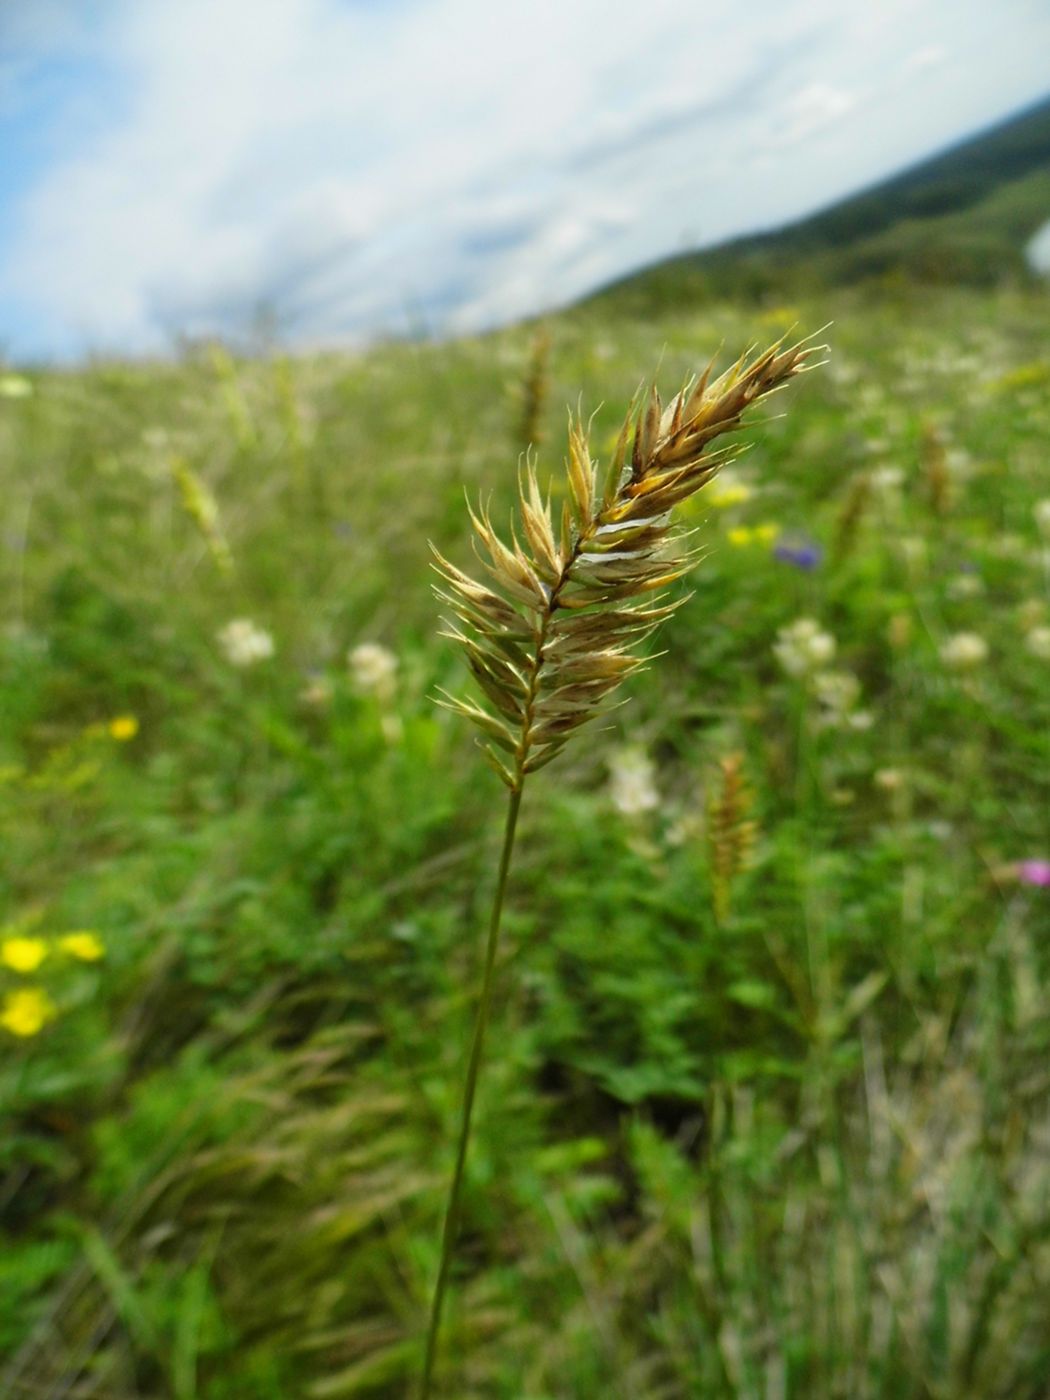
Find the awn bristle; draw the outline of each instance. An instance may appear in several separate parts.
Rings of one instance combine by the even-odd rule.
[[[779,341],[749,362],[747,354],[713,382],[708,367],[698,380],[689,380],[665,410],[654,387],[644,408],[631,404],[610,463],[599,480],[582,417],[569,421],[568,495],[557,530],[530,461],[518,481],[520,524],[529,548],[523,548],[512,523],[509,545],[498,537],[483,506],[471,513],[475,551],[493,583],[475,581],[434,551],[446,588],[436,590],[466,629],[451,624],[445,633],[463,645],[470,667],[491,709],[448,696],[441,703],[473,720],[486,734],[485,755],[510,791],[519,791],[525,776],[553,760],[577,728],[607,708],[606,701],[623,679],[644,664],[633,652],[684,599],[665,600],[659,591],[688,572],[700,554],[683,546],[686,535],[672,524],[672,509],[705,486],[740,449],[731,445],[712,448],[715,440],[737,428],[747,408],[794,377],[821,347],[799,343],[783,350]]]

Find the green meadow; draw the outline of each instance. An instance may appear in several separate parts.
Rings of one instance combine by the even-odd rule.
[[[447,344],[389,344],[362,354],[233,357],[220,347],[189,347],[177,360],[0,374],[0,460],[5,506],[0,555],[0,1392],[5,1396],[246,1400],[409,1396],[418,1380],[505,799],[466,723],[432,703],[436,690],[471,691],[461,654],[441,636],[428,543],[471,570],[466,494],[508,521],[526,432],[560,492],[568,405],[581,404],[604,460],[640,381],[672,394],[687,375],[789,331],[826,328],[827,362],[789,385],[740,434],[750,449],[685,512],[706,554],[621,707],[526,784],[438,1375],[448,1399],[921,1397],[1037,1399],[1050,1391],[1050,374],[1045,286],[915,288],[892,281],[774,298],[601,299],[534,325]]]

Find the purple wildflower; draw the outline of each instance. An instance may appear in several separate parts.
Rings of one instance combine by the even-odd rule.
[[[780,561],[791,565],[804,571],[812,571],[820,565],[823,559],[823,549],[813,538],[803,535],[783,536],[774,549],[774,557]]]
[[[1029,859],[1017,863],[1017,876],[1019,880],[1027,884],[1043,887],[1050,887],[1050,860],[1042,859]]]

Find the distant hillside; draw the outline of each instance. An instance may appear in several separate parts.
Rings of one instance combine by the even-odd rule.
[[[915,283],[990,285],[1029,276],[1023,252],[1029,239],[1050,217],[1050,103],[1049,99],[1031,110],[838,204],[778,231],[740,238],[711,249],[669,259],[602,289],[587,300],[614,312],[648,314],[684,300],[706,300],[712,297],[756,297],[868,281],[892,285]]]

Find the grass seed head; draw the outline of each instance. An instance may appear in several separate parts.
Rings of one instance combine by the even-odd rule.
[[[557,526],[530,461],[519,481],[518,528],[512,523],[507,540],[496,533],[485,505],[470,511],[475,551],[487,580],[473,579],[434,551],[442,585],[436,592],[456,616],[444,633],[460,643],[485,702],[482,706],[446,695],[440,702],[470,718],[484,732],[486,756],[503,782],[518,791],[525,776],[555,759],[575,730],[605,709],[621,682],[644,663],[636,649],[682,600],[667,600],[663,590],[691,569],[701,555],[672,521],[673,508],[703,488],[739,449],[716,441],[738,428],[747,409],[798,374],[821,348],[804,341],[787,347],[779,341],[758,355],[746,354],[714,380],[711,365],[664,406],[654,386],[643,406],[630,406],[610,462],[602,474],[591,452],[588,427],[581,413],[569,419],[566,496]]]
[[[526,450],[542,443],[542,420],[549,393],[549,365],[551,345],[551,337],[548,327],[541,325],[535,333],[530,350],[529,362],[521,386],[521,415],[519,433],[522,447]]]
[[[729,917],[733,881],[746,868],[755,839],[756,825],[748,816],[751,805],[751,796],[744,776],[742,754],[732,753],[719,760],[719,785],[708,806],[707,836],[713,901],[716,918],[721,925]]]

